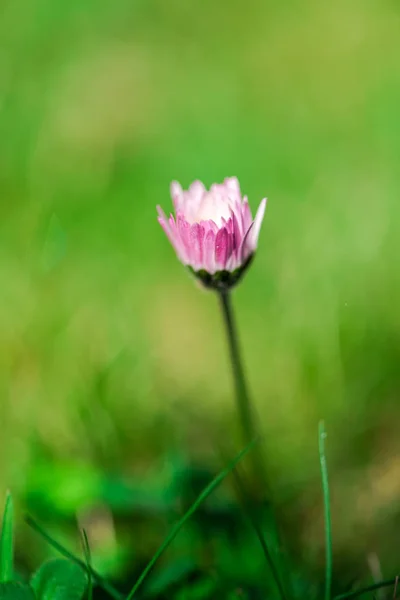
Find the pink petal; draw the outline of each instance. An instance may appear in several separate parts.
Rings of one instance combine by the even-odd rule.
[[[242,241],[242,237],[243,237],[240,230],[238,220],[235,214],[232,210],[232,216],[233,234],[233,251],[235,255],[236,259],[238,256],[238,252],[240,248]]]
[[[247,197],[244,197],[242,208],[242,220],[243,232],[247,232],[252,222],[253,221],[251,211],[248,202]]]
[[[160,218],[165,219],[163,220],[167,221],[167,218],[161,206],[159,205],[156,206],[156,207],[159,217]]]
[[[233,224],[232,217],[231,217],[227,220],[226,225],[226,227],[229,235],[230,233],[230,236],[233,232]]]
[[[224,198],[231,204],[232,203],[241,202],[241,196],[239,183],[236,177],[230,177],[232,178],[227,178],[220,184],[215,183],[211,185],[210,190],[211,193]]]
[[[209,220],[203,220],[199,223],[204,229],[206,234],[211,230],[212,232],[213,230],[215,234],[218,230],[218,228],[213,221]]]
[[[183,193],[182,186],[176,181],[172,181],[170,185],[170,192],[172,197],[177,196],[181,196]]]
[[[160,224],[164,230],[170,242],[174,248],[180,260],[184,259],[183,258],[183,248],[180,240],[177,234],[176,229],[175,223],[172,214],[169,221],[160,206],[156,206],[159,214],[158,220]]]
[[[158,221],[162,227],[172,245],[175,247],[175,239],[172,233],[169,225],[166,220],[161,217],[158,217]]]
[[[240,185],[238,179],[235,177],[231,177],[229,178],[225,178],[224,183],[226,188],[227,188],[231,191],[240,196]]]
[[[170,187],[170,192],[175,210],[175,212],[177,212],[181,209],[183,202],[184,196],[183,191],[181,186],[178,182],[174,181],[172,181]]]
[[[212,220],[209,220],[208,222],[210,227],[214,233],[216,235],[218,232],[219,228],[216,223]]]
[[[227,261],[225,269],[231,272],[235,270],[241,263],[238,262],[235,257],[233,253],[230,258]]]
[[[190,226],[188,222],[184,219],[183,215],[178,213],[177,218],[177,222],[176,226],[178,235],[182,243],[182,245],[185,251],[186,260],[188,261],[190,256]]]
[[[228,230],[227,249],[227,255],[226,260],[229,261],[232,255],[233,251],[233,236]]]
[[[250,226],[245,235],[243,239],[242,245],[240,251],[241,259],[241,263],[244,263],[249,257],[252,253],[253,252],[250,240],[251,233],[254,225],[254,221]]]
[[[204,228],[196,223],[191,226],[190,231],[190,257],[192,266],[197,270],[202,268],[203,258],[203,243],[205,232]]]
[[[251,250],[254,251],[256,250],[260,231],[265,212],[267,200],[265,197],[261,202],[257,211],[254,221],[254,225],[251,232],[250,240]]]
[[[218,231],[215,242],[215,260],[217,268],[225,269],[226,263],[228,256],[228,234],[226,228],[223,228]]]
[[[186,192],[176,180],[171,183],[171,193],[176,213],[176,219],[171,215],[168,219],[160,207],[158,207],[159,221],[181,261],[192,266],[196,269],[204,268],[212,274],[221,269],[233,270],[242,264],[256,249],[266,206],[266,198],[261,202],[254,220],[246,197],[241,197],[240,185],[236,177],[225,178],[222,184],[212,184],[209,192],[200,181],[194,181]]]
[[[201,181],[197,180],[195,180],[190,186],[188,192],[188,194],[193,202],[199,203],[202,198],[206,193],[206,190],[204,185]]]
[[[216,268],[215,267],[215,237],[216,239],[215,233],[211,230],[209,230],[206,235],[204,241],[204,248],[203,257],[204,267],[207,272],[211,274],[215,273]]]

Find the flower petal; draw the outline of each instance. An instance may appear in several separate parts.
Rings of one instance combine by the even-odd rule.
[[[216,224],[211,220],[202,220],[201,222],[200,220],[200,225],[205,228],[205,233],[207,234],[209,230],[213,231],[215,235],[218,231],[218,228]]]
[[[158,220],[160,224],[164,230],[169,240],[176,252],[180,260],[184,260],[184,250],[179,236],[177,235],[176,226],[173,215],[171,215],[169,221],[164,212],[160,206],[157,206],[157,210],[159,214]]]
[[[247,197],[244,197],[242,207],[242,217],[243,233],[247,232],[252,222],[253,221],[250,207],[248,202]]]
[[[216,270],[215,261],[215,239],[216,237],[214,232],[210,229],[207,233],[204,240],[203,257],[203,262],[205,270],[210,274],[214,274]]]
[[[225,269],[228,256],[228,233],[226,228],[221,228],[218,232],[216,236],[215,245],[215,260],[217,268]]]
[[[250,240],[250,244],[252,247],[252,251],[256,251],[257,245],[262,223],[264,217],[267,201],[265,197],[261,202],[257,211],[254,221],[254,225],[251,232]]]
[[[175,210],[175,212],[177,212],[182,209],[184,202],[184,194],[181,185],[176,181],[172,181],[170,185],[170,192]]]
[[[225,178],[224,183],[226,188],[227,188],[231,191],[240,196],[240,185],[238,180],[237,177],[228,177],[230,178]]]
[[[177,222],[176,224],[178,235],[182,243],[182,247],[184,248],[185,256],[185,263],[188,264],[190,256],[190,225],[185,219],[182,214],[178,213],[177,218]]]
[[[188,192],[191,197],[192,201],[199,201],[206,192],[206,189],[204,185],[201,181],[197,180],[195,180],[190,186]]]
[[[190,256],[191,264],[195,270],[199,270],[202,266],[203,260],[203,243],[205,232],[204,228],[197,223],[196,223],[191,226],[190,231]]]
[[[240,251],[240,257],[241,263],[244,263],[249,257],[252,253],[253,252],[250,240],[251,238],[251,233],[254,225],[254,221],[250,226],[245,235],[243,239]]]
[[[235,213],[232,210],[231,215],[232,222],[233,228],[233,254],[234,252],[236,258],[238,257],[239,249],[240,249],[243,237],[240,229],[238,220]]]
[[[254,220],[246,196],[242,199],[239,182],[236,177],[228,177],[221,184],[213,183],[208,191],[200,180],[193,181],[188,190],[183,190],[180,184],[174,180],[171,184],[171,193],[177,218],[172,216],[168,219],[160,207],[158,207],[159,221],[180,259],[185,264],[191,265],[195,270],[205,269],[212,274],[219,270],[234,270],[242,265],[256,249],[266,206],[266,198],[261,202]]]

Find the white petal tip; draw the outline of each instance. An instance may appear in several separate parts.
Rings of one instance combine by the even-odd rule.
[[[182,189],[181,185],[176,181],[172,181],[170,185],[170,192],[172,197],[180,196],[181,195],[183,190]]]
[[[240,185],[237,177],[234,176],[232,177],[225,178],[225,180],[224,182],[227,187],[235,191],[240,191]]]
[[[157,205],[156,207],[159,218],[162,219],[166,220],[166,216],[163,210],[160,205]]]
[[[254,221],[254,226],[251,233],[251,244],[254,250],[256,249],[258,242],[259,235],[264,217],[267,202],[267,198],[264,198],[260,203]]]

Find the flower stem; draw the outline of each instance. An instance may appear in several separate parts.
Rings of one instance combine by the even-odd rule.
[[[239,417],[242,427],[243,443],[247,444],[258,435],[245,376],[239,346],[238,335],[234,317],[230,290],[220,290],[219,295],[223,317],[227,334],[230,357],[236,395],[236,400]],[[260,484],[265,487],[266,482],[264,468],[262,458],[257,448],[253,455],[253,464],[254,474]]]

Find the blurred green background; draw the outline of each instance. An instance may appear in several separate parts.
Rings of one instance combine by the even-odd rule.
[[[146,559],[167,531],[163,510],[176,500],[173,483],[186,464],[219,468],[218,441],[237,449],[237,424],[224,336],[216,297],[198,290],[177,260],[156,219],[155,204],[170,210],[169,183],[176,178],[185,187],[197,177],[209,185],[237,175],[254,211],[263,195],[269,198],[256,261],[234,296],[248,375],[265,436],[264,449],[276,499],[294,555],[311,570],[323,566],[323,534],[316,423],[324,417],[328,436],[335,551],[339,567],[353,575],[368,567],[368,556],[375,553],[389,576],[398,565],[396,553],[400,522],[400,407],[400,273],[398,265],[400,226],[400,10],[393,0],[286,1],[128,0],[5,0],[0,16],[0,492],[11,488],[22,512],[28,510],[70,544],[76,543],[76,524],[87,526],[96,563],[105,572],[122,580],[134,562]],[[49,550],[22,523],[18,532],[20,564],[32,568]]]

